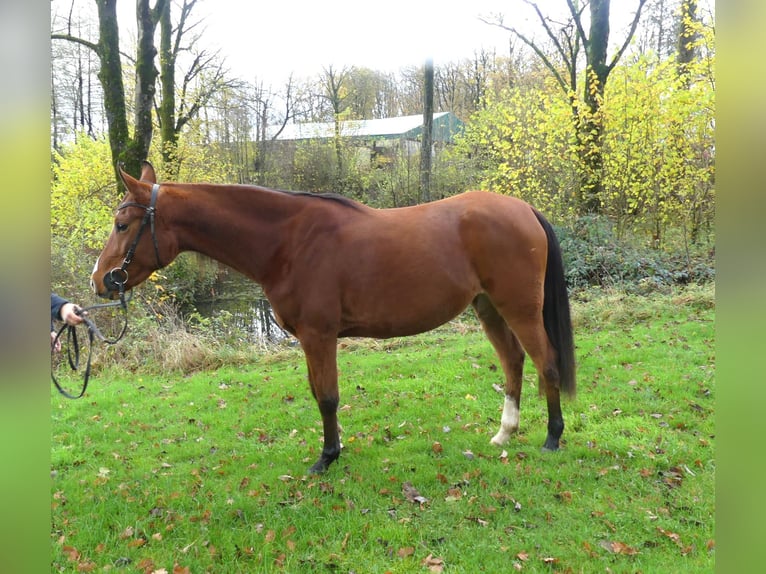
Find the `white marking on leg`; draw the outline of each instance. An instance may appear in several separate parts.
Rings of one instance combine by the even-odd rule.
[[[511,434],[518,430],[519,422],[519,410],[515,400],[512,396],[506,395],[505,397],[500,429],[496,435],[492,438],[490,442],[498,446],[504,445],[509,439]]]

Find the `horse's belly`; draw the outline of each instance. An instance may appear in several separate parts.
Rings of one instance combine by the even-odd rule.
[[[429,331],[451,320],[463,311],[473,299],[475,293],[467,291],[453,293],[448,297],[431,294],[412,292],[397,298],[384,297],[371,301],[364,308],[344,309],[342,324],[339,336],[357,336],[379,338],[407,336]]]

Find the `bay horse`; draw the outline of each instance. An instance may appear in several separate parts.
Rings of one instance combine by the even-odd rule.
[[[98,295],[115,299],[187,250],[202,253],[240,272],[261,285],[279,324],[298,339],[307,360],[309,385],[322,417],[324,441],[320,457],[308,472],[321,473],[340,456],[341,447],[337,417],[339,398],[336,352],[339,337],[354,336],[384,338],[413,335],[444,324],[472,305],[501,363],[505,378],[505,395],[499,431],[490,442],[502,446],[518,428],[523,362],[528,353],[537,369],[541,392],[547,400],[548,420],[544,449],[557,450],[564,426],[559,393],[575,395],[574,343],[560,246],[549,222],[534,208],[517,198],[475,190],[423,205],[376,210],[339,195],[283,191],[248,185],[221,185],[201,183],[157,183],[153,166],[144,162],[139,181],[119,169],[127,193],[116,209],[113,229],[95,265],[90,282]]]

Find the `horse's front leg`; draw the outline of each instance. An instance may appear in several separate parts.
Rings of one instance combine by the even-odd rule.
[[[309,469],[309,473],[315,474],[324,472],[340,455],[341,449],[337,417],[337,411],[339,400],[336,353],[337,349],[337,339],[335,335],[326,335],[313,332],[299,334],[299,338],[307,360],[309,381],[313,395],[317,402],[322,419],[324,439],[324,445],[320,456],[316,463]]]

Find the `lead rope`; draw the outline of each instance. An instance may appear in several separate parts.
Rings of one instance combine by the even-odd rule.
[[[55,376],[53,366],[55,347],[65,332],[67,339],[66,359],[71,370],[75,371],[79,370],[80,356],[80,344],[76,327],[65,323],[57,332],[56,336],[51,344],[51,377],[53,382],[60,394],[69,399],[77,399],[82,397],[86,391],[90,377],[93,340],[97,339],[109,345],[116,344],[123,336],[127,329],[127,303],[130,299],[125,298],[124,288],[121,288],[119,294],[120,301],[110,303],[98,304],[82,308],[75,312],[83,319],[88,331],[88,354],[83,381],[83,385],[79,394],[71,394],[64,389]],[[105,337],[92,319],[86,315],[90,311],[116,306],[120,306],[124,315],[124,324],[118,336],[112,339]]]

